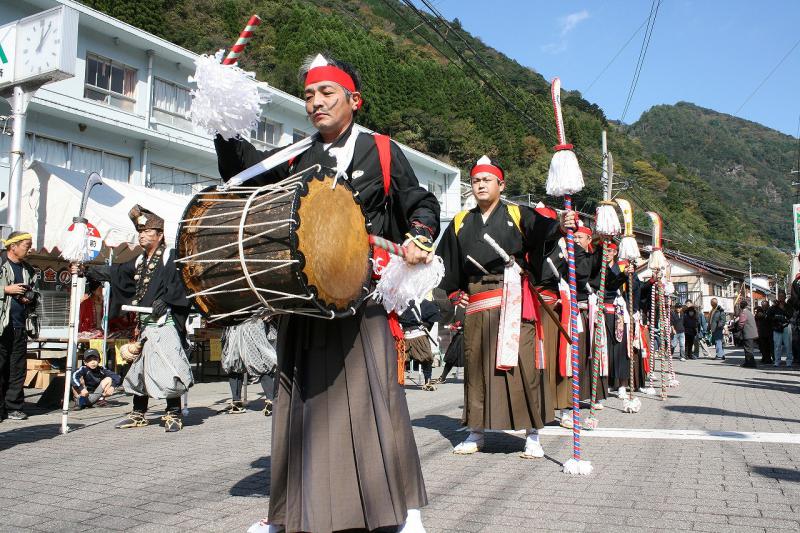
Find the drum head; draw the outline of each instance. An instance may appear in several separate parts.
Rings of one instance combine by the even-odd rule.
[[[357,307],[363,300],[370,275],[370,249],[365,217],[350,188],[345,182],[339,181],[334,189],[332,176],[320,173],[308,179],[297,210],[299,225],[296,230],[297,250],[303,257],[301,273],[310,291],[316,295],[317,303],[322,309],[342,312],[350,307]]]

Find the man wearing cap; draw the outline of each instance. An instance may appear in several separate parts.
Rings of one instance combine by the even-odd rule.
[[[280,319],[277,345],[279,374],[273,414],[269,518],[253,525],[249,531],[305,531],[368,530],[402,527],[404,532],[423,531],[419,509],[428,502],[403,389],[398,383],[396,350],[384,309],[370,300],[353,317],[329,320],[293,315]],[[405,261],[411,265],[432,259],[431,246],[438,232],[439,205],[434,195],[421,187],[402,151],[387,139],[370,135],[354,125],[355,116],[363,101],[359,75],[351,65],[319,55],[308,58],[300,70],[308,116],[318,133],[285,149],[263,153],[241,138],[226,140],[219,136],[215,139],[220,175],[227,182],[238,173],[264,160],[260,173],[245,184],[250,185],[273,183],[317,164],[336,169],[337,179],[349,180],[358,195],[373,234],[406,244]]]
[[[462,291],[461,301],[467,305],[464,327],[465,369],[465,396],[462,421],[470,430],[469,436],[452,450],[457,454],[472,454],[484,447],[484,430],[527,430],[523,459],[544,457],[537,430],[553,418],[552,406],[546,401],[543,372],[545,368],[545,353],[535,346],[534,304],[529,287],[538,283],[541,271],[537,272],[530,266],[543,264],[545,243],[557,240],[565,229],[575,227],[574,212],[562,214],[560,221],[528,207],[502,204],[500,197],[505,187],[505,174],[500,166],[483,155],[470,171],[472,191],[478,205],[472,209],[459,213],[445,231],[436,253],[444,260],[446,274],[440,286],[449,294]],[[506,264],[496,249],[483,236],[488,234],[514,262]]]
[[[35,282],[35,270],[24,260],[32,246],[32,235],[26,232],[14,231],[4,241],[5,249],[0,255],[0,326],[2,334],[0,341],[0,417],[0,422],[6,418],[13,420],[25,420],[28,416],[23,412],[24,396],[23,385],[26,371],[27,336],[35,337],[38,333],[35,315],[31,313],[35,305],[36,294],[33,286]]]
[[[164,220],[154,213],[136,204],[128,213],[138,233],[138,242],[143,251],[141,255],[125,264],[94,266],[87,269],[86,276],[90,281],[111,282],[110,316],[118,315],[123,303],[152,309],[151,313],[139,314],[138,325],[139,341],[143,343],[141,354],[132,364],[124,379],[125,392],[134,395],[132,412],[117,424],[116,428],[136,428],[148,425],[146,414],[150,397],[166,400],[166,412],[163,419],[166,432],[176,432],[183,428],[180,400],[181,396],[194,382],[185,349],[186,321],[190,307],[174,261],[174,250],[167,248],[164,241]]]

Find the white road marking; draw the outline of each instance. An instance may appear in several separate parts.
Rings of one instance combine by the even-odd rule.
[[[761,443],[800,444],[800,434],[788,433],[753,432],[721,431],[682,429],[642,429],[620,428],[600,428],[593,430],[581,430],[581,438],[595,438],[653,439],[682,440],[755,442]],[[560,427],[547,426],[539,431],[540,435],[549,436],[572,436],[572,430]],[[485,430],[489,432],[504,433],[521,437],[525,436],[525,430]],[[467,431],[467,428],[461,428],[460,431]]]

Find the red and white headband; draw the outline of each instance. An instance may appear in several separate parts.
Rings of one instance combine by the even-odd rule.
[[[305,87],[317,83],[325,81],[336,83],[352,93],[358,92],[353,79],[347,72],[333,65],[328,64],[327,60],[319,53],[312,62],[305,78]],[[363,99],[359,99],[358,105],[359,109],[363,103]]]
[[[473,166],[470,172],[470,177],[474,177],[478,174],[487,173],[494,175],[499,181],[504,182],[504,174],[501,168],[493,164],[487,155],[483,155],[477,162],[475,166]]]

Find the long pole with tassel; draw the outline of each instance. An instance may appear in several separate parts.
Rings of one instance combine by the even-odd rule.
[[[253,14],[247,23],[247,24],[240,34],[236,42],[232,47],[226,57],[221,63],[225,65],[232,65],[237,63],[241,54],[249,43],[256,29],[261,23],[261,18],[257,15]]]
[[[628,313],[629,321],[626,339],[627,343],[627,352],[629,360],[629,388],[628,397],[623,400],[623,412],[638,413],[641,407],[641,400],[634,398],[635,385],[634,380],[634,366],[635,362],[633,347],[635,320],[633,314],[633,286],[635,266],[640,254],[633,230],[633,211],[629,201],[619,198],[615,200],[621,211],[624,224],[624,234],[619,246],[619,257],[621,261],[629,261],[626,269],[628,280]]]
[[[583,190],[584,184],[581,170],[571,145],[567,144],[560,101],[561,84],[559,78],[553,78],[551,85],[551,93],[556,125],[558,144],[554,147],[555,153],[551,161],[546,185],[547,195],[564,196],[564,207],[567,212],[573,211],[572,194]],[[567,249],[568,278],[570,293],[571,355],[572,381],[573,433],[573,457],[565,462],[563,469],[564,473],[587,475],[592,472],[591,463],[581,457],[580,435],[581,431],[579,366],[577,286],[575,260],[574,230],[568,229],[566,237]]]
[[[70,312],[68,334],[68,343],[67,366],[65,373],[65,380],[62,409],[61,433],[66,434],[69,430],[68,421],[70,394],[72,374],[76,360],[80,302],[85,284],[85,279],[74,272],[71,277]],[[88,177],[84,188],[78,216],[73,218],[73,224],[68,230],[61,244],[62,257],[70,262],[82,265],[89,257],[87,230],[87,220],[84,215],[90,192],[93,187],[102,184],[102,179],[98,173],[92,172]]]

